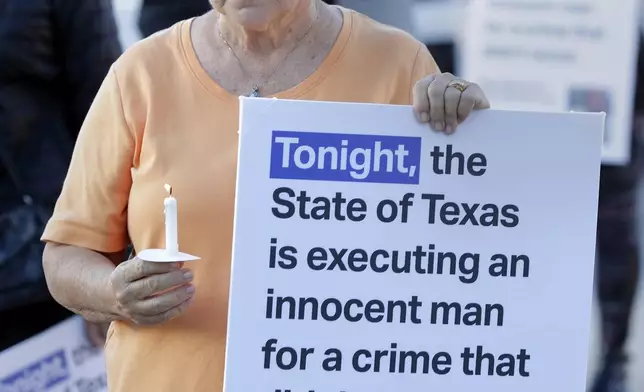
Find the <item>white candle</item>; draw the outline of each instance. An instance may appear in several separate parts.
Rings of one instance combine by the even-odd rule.
[[[172,187],[166,183],[165,188],[169,195],[164,201],[165,227],[165,248],[167,253],[175,256],[178,252],[178,240],[177,207],[177,200],[172,195]]]

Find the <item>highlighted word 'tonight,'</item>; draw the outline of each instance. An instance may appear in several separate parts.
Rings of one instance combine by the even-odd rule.
[[[403,184],[419,184],[421,147],[421,138],[392,136],[280,131],[273,131],[272,136],[270,178],[311,180]]]

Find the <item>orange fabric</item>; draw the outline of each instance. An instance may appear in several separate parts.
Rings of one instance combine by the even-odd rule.
[[[202,260],[189,264],[195,274],[196,300],[185,314],[169,323],[154,327],[138,327],[122,322],[112,324],[106,347],[106,355],[110,392],[221,391],[223,379],[238,137],[238,99],[218,86],[201,67],[193,50],[190,35],[191,21],[184,21],[135,45],[115,63],[101,88],[82,128],[65,185],[42,239],[107,252],[122,251],[131,239],[136,249],[157,248],[164,246],[163,184],[170,183],[178,203],[179,244],[182,251],[201,256]],[[400,104],[411,104],[413,82],[439,69],[423,44],[403,32],[377,23],[362,15],[342,8],[344,24],[334,48],[318,70],[298,86],[279,94],[277,98]]]

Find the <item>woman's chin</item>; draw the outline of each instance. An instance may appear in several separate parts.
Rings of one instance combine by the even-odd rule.
[[[271,19],[265,9],[261,7],[250,7],[245,9],[239,10],[237,16],[237,22],[247,30],[254,30],[259,31],[264,30],[270,25]]]

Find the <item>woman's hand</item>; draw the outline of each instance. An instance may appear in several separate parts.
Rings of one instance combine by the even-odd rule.
[[[469,115],[473,110],[486,109],[490,108],[490,104],[482,90],[477,84],[458,79],[450,73],[430,75],[416,83],[413,93],[413,106],[419,121],[425,123],[429,123],[437,131],[443,131],[447,133],[453,133],[456,129]]]
[[[138,325],[152,325],[162,323],[177,317],[185,311],[192,301],[194,294],[194,287],[190,283],[193,278],[192,272],[186,269],[182,269],[182,263],[152,263],[135,258],[118,265],[110,277],[111,286],[120,315]]]

